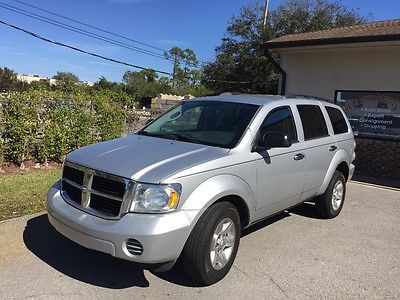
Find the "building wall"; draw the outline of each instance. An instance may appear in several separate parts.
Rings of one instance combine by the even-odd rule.
[[[387,42],[380,45],[372,44],[311,47],[306,48],[282,49],[278,50],[282,54],[281,66],[287,72],[286,93],[306,95],[320,97],[334,102],[335,90],[393,91],[400,91],[400,43]],[[381,140],[368,138],[356,138],[356,175],[361,175],[378,178],[385,178],[400,181],[400,141]]]
[[[367,138],[356,138],[356,159],[354,163],[356,167],[356,174],[372,177],[389,179],[394,180],[398,180],[400,183],[400,143],[396,141],[386,140],[378,140]]]
[[[400,42],[398,43],[387,43],[383,46],[379,46],[372,44],[368,46],[364,45],[340,46],[297,48],[292,48],[295,50],[280,50],[282,57],[282,68],[287,72],[286,91],[287,94],[302,94],[324,98],[330,100],[334,99],[335,90],[363,90],[396,91],[400,91]]]

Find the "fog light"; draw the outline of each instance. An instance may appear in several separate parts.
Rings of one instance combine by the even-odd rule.
[[[126,242],[126,247],[128,252],[133,255],[138,256],[140,256],[143,252],[143,247],[141,243],[135,239],[128,239]]]

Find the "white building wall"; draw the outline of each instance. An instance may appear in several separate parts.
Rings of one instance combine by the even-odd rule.
[[[335,90],[366,90],[389,91],[400,91],[400,42],[386,42],[379,45],[375,43],[346,45],[335,45],[316,47],[307,47],[287,49],[280,49],[282,56],[281,66],[287,72],[286,90],[286,94],[298,94],[314,96],[324,98],[330,100],[334,100]]]

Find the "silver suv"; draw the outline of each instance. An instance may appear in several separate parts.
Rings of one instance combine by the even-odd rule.
[[[66,157],[62,177],[48,192],[48,216],[51,223],[60,233],[83,246],[162,270],[170,269],[179,257],[187,274],[203,285],[209,285],[221,280],[231,268],[238,250],[241,231],[259,221],[310,199],[314,199],[316,211],[324,218],[335,218],[343,208],[347,182],[354,172],[355,144],[351,127],[341,108],[331,103],[314,100],[262,95],[241,95],[223,94],[219,96],[201,98],[183,102],[149,123],[135,134],[82,148],[71,153]]]

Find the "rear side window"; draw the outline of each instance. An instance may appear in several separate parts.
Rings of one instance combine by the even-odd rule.
[[[338,109],[331,107],[326,106],[327,111],[332,124],[333,129],[335,134],[347,133],[348,131],[348,127],[344,117],[341,111]]]
[[[319,106],[315,105],[298,105],[297,107],[300,115],[304,132],[305,140],[308,140],[328,136],[328,132],[324,117],[321,110]]]

